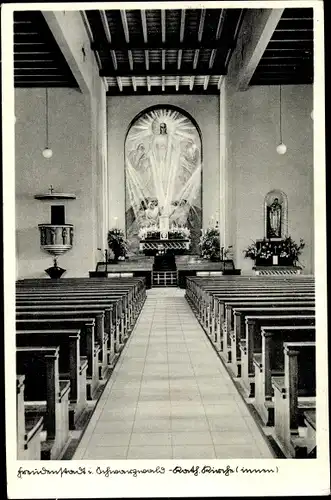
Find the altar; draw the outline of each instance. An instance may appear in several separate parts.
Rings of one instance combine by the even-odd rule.
[[[180,255],[187,253],[190,249],[190,230],[185,226],[181,226],[173,225],[169,228],[169,217],[165,215],[159,217],[159,225],[153,225],[146,227],[140,229],[139,234],[140,242],[139,247],[139,251],[145,254],[146,256],[167,254]]]

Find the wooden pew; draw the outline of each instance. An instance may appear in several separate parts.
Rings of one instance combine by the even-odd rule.
[[[230,298],[222,297],[221,301],[217,298],[219,302],[219,313],[216,334],[216,339],[218,339],[221,352],[224,352],[225,358],[230,363],[231,343],[231,333],[233,330],[234,326],[232,310],[233,307],[272,307],[289,306],[292,304],[296,306],[310,307],[314,306],[314,297],[298,294],[294,296],[293,294],[289,295],[275,296],[271,294],[266,294],[263,296],[243,296],[239,294]]]
[[[317,458],[316,449],[316,408],[310,408],[304,411],[303,410],[304,424],[306,428],[305,442],[307,447],[307,454],[308,458]]]
[[[87,359],[80,355],[80,330],[51,330],[16,330],[16,346],[19,347],[59,346],[59,370],[60,380],[70,380],[69,407],[69,429],[75,429],[77,422],[87,408],[86,391],[86,381]]]
[[[305,291],[301,292],[297,290],[295,291],[279,292],[266,289],[259,292],[252,292],[248,293],[244,291],[239,291],[231,293],[227,293],[219,294],[214,297],[215,301],[215,307],[216,311],[215,313],[218,317],[219,324],[223,324],[226,318],[226,309],[225,304],[230,304],[230,302],[255,302],[275,300],[276,301],[288,301],[286,300],[295,301],[314,301],[315,297],[314,293],[310,293]],[[228,331],[231,329],[231,325],[229,321],[231,320],[231,314],[227,318],[226,327]]]
[[[316,403],[316,373],[315,342],[285,342],[283,346],[285,374],[282,376],[273,377],[272,384],[274,390],[275,412],[275,440],[287,458],[306,458],[310,456],[316,456],[316,442],[315,438],[316,424],[316,415],[315,411]],[[310,427],[304,429],[305,424]]]
[[[106,292],[112,293],[115,291],[126,290],[129,297],[129,310],[130,316],[127,321],[129,327],[133,326],[136,318],[140,312],[146,297],[146,293],[145,278],[132,278],[126,279],[122,278],[117,280],[102,279],[78,278],[65,278],[60,280],[38,279],[19,280],[16,285],[17,294],[21,294],[27,291],[34,293],[44,293],[44,290],[53,291],[67,291],[84,292],[95,292],[93,293]]]
[[[125,288],[113,291],[114,292],[96,290],[94,291],[87,291],[65,288],[65,290],[53,290],[45,287],[45,290],[41,293],[33,289],[24,292],[20,291],[16,291],[16,302],[21,303],[27,300],[47,301],[51,298],[54,300],[64,301],[69,304],[71,300],[81,299],[81,301],[94,299],[104,300],[108,300],[115,304],[113,315],[113,320],[115,339],[119,339],[119,343],[123,344],[130,326],[132,319],[132,301],[131,294],[132,290]]]
[[[47,289],[41,295],[34,292],[16,293],[16,303],[21,304],[31,300],[36,301],[47,302],[51,300],[55,303],[65,303],[70,304],[74,301],[78,300],[82,303],[88,301],[92,302],[97,300],[102,302],[107,300],[114,304],[112,321],[115,343],[119,350],[119,345],[123,344],[128,335],[128,326],[130,322],[130,313],[131,307],[129,304],[128,293],[122,294],[115,293],[111,294],[108,292],[97,292],[67,291],[50,291]]]
[[[131,330],[135,322],[137,310],[137,304],[134,303],[133,294],[133,288],[123,285],[120,287],[115,287],[111,292],[108,288],[95,290],[83,289],[80,285],[79,289],[73,288],[67,286],[57,287],[43,287],[42,294],[40,288],[30,289],[26,288],[22,289],[17,288],[16,295],[16,302],[21,303],[27,299],[29,300],[33,299],[37,301],[47,301],[51,298],[60,301],[65,301],[69,304],[71,300],[81,299],[81,301],[95,299],[102,300],[108,300],[115,305],[113,315],[114,336],[116,343],[117,352],[122,345],[123,345]]]
[[[188,287],[187,291],[187,295],[189,295],[189,299],[200,303],[209,302],[209,295],[218,291],[226,291],[242,289],[248,289],[253,288],[257,289],[270,288],[270,283],[275,288],[283,290],[293,286],[297,287],[314,289],[314,280],[305,281],[296,279],[295,280],[281,279],[270,277],[264,278],[266,277],[246,277],[246,279],[237,279],[233,280],[213,278],[203,279],[202,278],[196,279],[195,278],[190,281],[191,286],[193,284],[192,288]]]
[[[253,361],[254,353],[262,353],[262,343],[261,328],[264,326],[277,326],[283,323],[289,322],[294,325],[299,326],[302,322],[315,325],[315,307],[304,307],[296,306],[294,302],[289,304],[281,307],[277,303],[275,307],[259,307],[255,308],[251,307],[239,308],[235,312],[241,315],[241,328],[245,322],[243,338],[241,337],[239,346],[241,353],[241,381],[243,386],[247,391],[248,397],[254,397],[255,386],[254,381],[255,371]],[[240,332],[242,336],[242,329]]]
[[[141,302],[140,306],[141,308],[146,296],[145,278],[139,279],[134,278],[114,280],[105,279],[73,278],[66,278],[59,280],[37,279],[17,281],[16,288],[22,291],[25,289],[33,288],[36,290],[50,289],[55,290],[59,290],[70,287],[76,290],[107,290],[111,292],[113,290],[125,287],[132,290],[133,298],[135,302]]]
[[[96,329],[95,331],[98,343],[100,347],[100,359],[99,375],[101,379],[107,378],[109,370],[112,368],[113,357],[109,357],[108,348],[108,333],[105,328],[109,329],[110,320],[109,317],[111,312],[110,308],[106,308],[101,305],[86,306],[81,304],[71,305],[62,305],[43,304],[39,305],[34,305],[16,306],[16,319],[32,318],[34,313],[36,318],[41,317],[47,318],[52,317],[64,318],[67,317],[76,317],[81,318],[91,317],[95,318]]]
[[[284,342],[296,342],[315,341],[315,327],[311,326],[270,326],[261,328],[262,338],[262,354],[254,353],[253,360],[255,368],[255,396],[254,405],[266,426],[274,426],[274,410],[272,386],[272,376],[284,376],[284,365],[283,346]]]
[[[25,375],[19,375],[16,379],[16,396],[17,418],[17,460],[41,460],[41,433],[43,426],[43,417],[33,416],[26,415],[24,403],[24,387]]]
[[[217,294],[224,295],[224,293],[246,292],[248,293],[253,292],[263,292],[267,290],[281,293],[299,290],[304,291],[314,292],[315,288],[313,284],[291,283],[284,284],[282,283],[276,283],[269,279],[268,283],[267,281],[257,283],[254,281],[247,283],[233,283],[229,284],[221,283],[222,284],[216,283],[205,284],[198,288],[197,289],[195,301],[196,301],[200,309],[204,309],[212,303],[213,299]],[[202,314],[200,310],[200,315]]]
[[[95,343],[95,318],[41,318],[34,318],[18,319],[16,321],[16,331],[25,330],[39,330],[43,329],[47,330],[72,329],[80,329],[80,356],[86,357],[87,360],[86,383],[87,381],[86,394],[87,399],[92,399],[99,386],[99,375],[98,358],[100,349],[99,345]]]
[[[57,298],[53,299],[46,296],[45,298],[36,300],[32,298],[32,299],[17,300],[16,305],[18,310],[18,307],[34,306],[38,307],[40,306],[45,307],[60,308],[62,307],[75,309],[79,308],[82,309],[89,307],[90,308],[100,308],[105,311],[105,332],[107,333],[108,343],[108,353],[110,358],[115,357],[115,354],[119,352],[119,341],[117,331],[116,308],[116,304],[112,300],[76,298],[66,300],[66,298],[59,299]]]
[[[59,347],[22,347],[16,349],[16,363],[18,375],[25,374],[25,390],[24,392],[26,413],[30,413],[30,416],[43,416],[44,420],[44,426],[46,433],[46,440],[42,442],[41,454],[41,458],[51,460],[60,459],[68,443],[69,431],[69,401],[70,381],[60,381],[59,376]]]
[[[295,282],[282,281],[272,279],[270,278],[256,279],[244,280],[227,281],[216,279],[210,279],[207,281],[198,281],[199,285],[195,284],[194,293],[190,296],[189,300],[193,301],[195,307],[196,307],[200,321],[206,326],[206,320],[205,316],[208,315],[207,311],[211,306],[212,299],[214,295],[220,292],[225,292],[230,293],[233,291],[240,291],[244,292],[244,290],[251,291],[253,290],[258,291],[265,289],[270,289],[271,285],[274,290],[283,291],[293,289],[294,286],[296,290],[301,290],[314,291],[314,283],[308,283],[296,280]]]
[[[273,322],[278,325],[284,322],[293,322],[293,324],[301,324],[302,322],[315,325],[315,307],[309,307],[293,306],[289,301],[288,306],[268,308],[242,308],[232,307],[232,313],[234,320],[234,329],[230,332],[231,346],[230,345],[231,353],[230,358],[231,368],[235,377],[241,377],[242,371],[242,364],[241,349],[246,341],[246,323],[245,319],[249,316],[250,320],[249,329],[253,336],[257,330],[256,336],[260,336],[260,324],[259,320],[263,320],[265,325],[272,325]],[[249,359],[249,360],[252,365],[252,359]],[[248,344],[248,348],[253,344]],[[299,316],[298,320],[295,319]],[[254,332],[254,326],[256,329]]]

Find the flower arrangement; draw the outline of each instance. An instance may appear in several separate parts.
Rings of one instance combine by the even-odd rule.
[[[122,230],[115,228],[108,231],[108,245],[109,247],[112,251],[114,255],[114,260],[116,261],[120,259],[118,258],[124,259],[126,256],[127,252],[127,248],[128,248],[126,239]]]
[[[200,242],[199,243],[201,251],[201,255],[204,259],[217,260],[220,258],[220,243],[219,230],[214,228],[210,228],[202,230],[202,234],[200,238]]]
[[[305,246],[305,242],[300,238],[299,245],[289,236],[280,241],[272,241],[265,238],[254,242],[245,249],[243,251],[245,258],[250,258],[253,260],[262,260],[269,261],[272,257],[277,255],[281,259],[293,263],[297,262],[300,254]]]
[[[293,263],[294,262],[298,261],[298,258],[301,254],[305,246],[305,242],[301,237],[298,245],[290,236],[282,240],[278,245],[278,254],[280,258],[286,258],[293,259]]]

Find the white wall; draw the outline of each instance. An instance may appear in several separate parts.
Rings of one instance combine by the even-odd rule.
[[[203,155],[202,192],[203,223],[205,227],[212,216],[216,217],[219,211],[219,96],[180,95],[176,96],[149,96],[139,96],[107,97],[108,132],[108,160],[109,182],[109,223],[111,227],[114,222],[114,217],[118,218],[119,227],[125,229],[124,150],[125,137],[131,122],[140,112],[153,105],[174,105],[189,113],[199,126],[202,135]]]
[[[222,138],[222,144],[227,146],[227,155],[220,154],[219,96],[169,96],[107,97],[108,139],[106,135],[105,96],[99,86],[100,80],[96,78],[93,100],[74,89],[49,89],[49,124],[50,146],[55,152],[50,160],[44,159],[41,153],[45,145],[45,91],[41,89],[15,89],[16,137],[16,221],[18,278],[45,276],[44,269],[52,265],[52,258],[40,250],[38,224],[50,222],[50,204],[33,199],[36,193],[47,191],[51,183],[57,191],[74,192],[78,199],[66,203],[66,220],[75,226],[74,249],[59,258],[59,264],[68,270],[66,276],[84,276],[93,268],[100,255],[96,249],[105,247],[107,230],[113,223],[113,217],[118,217],[120,226],[124,228],[125,220],[124,163],[124,141],[128,127],[137,114],[149,107],[158,104],[171,104],[183,109],[195,119],[201,129],[203,146],[203,220],[206,227],[211,216],[218,213],[220,206],[220,160],[226,159],[226,242],[235,246],[235,265],[244,272],[252,272],[252,261],[243,258],[243,250],[251,241],[264,237],[263,202],[265,194],[272,189],[281,189],[288,195],[289,209],[289,233],[297,242],[301,236],[307,243],[301,258],[307,272],[313,272],[313,154],[312,143],[313,123],[310,117],[312,106],[312,86],[283,86],[283,136],[288,148],[287,155],[279,156],[276,152],[279,134],[279,87],[251,87],[245,92],[227,93],[225,114],[227,125],[227,136]],[[106,148],[108,148],[108,174],[107,169]]]
[[[94,235],[92,186],[93,186],[91,147],[91,115],[90,100],[75,89],[49,89],[49,146],[53,151],[53,158],[43,159],[42,152],[45,146],[45,89],[15,89],[15,107],[16,123],[15,134],[16,148],[15,171],[16,193],[16,233],[18,268],[18,278],[29,277],[45,277],[44,269],[52,265],[52,257],[41,250],[38,223],[50,223],[50,203],[33,199],[35,194],[46,192],[51,184],[57,192],[71,192],[76,194],[77,200],[66,201],[66,222],[74,224],[74,246],[69,252],[58,259],[59,265],[67,270],[66,276],[80,276],[87,275],[88,271],[94,268]]]
[[[301,237],[305,240],[306,246],[300,259],[304,265],[306,273],[313,273],[314,222],[313,217],[313,122],[310,116],[313,106],[311,85],[282,86],[282,107],[283,141],[287,146],[287,154],[278,156],[276,149],[279,142],[279,86],[254,86],[243,92],[236,92],[229,97],[228,106],[229,158],[232,175],[232,194],[233,198],[232,209],[231,232],[236,251],[236,266],[246,272],[251,271],[252,261],[243,257],[243,251],[252,241],[264,237],[264,196],[273,189],[283,190],[288,196],[288,232],[297,243]]]

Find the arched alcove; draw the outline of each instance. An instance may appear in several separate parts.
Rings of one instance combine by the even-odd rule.
[[[285,238],[288,233],[288,200],[286,194],[280,190],[272,190],[266,194],[264,201],[264,214],[265,236],[267,238]]]
[[[139,230],[144,227],[154,225],[158,226],[160,215],[168,215],[170,224],[189,227],[191,235],[191,253],[197,253],[202,221],[202,150],[201,133],[195,121],[182,110],[173,106],[162,105],[146,109],[137,115],[131,123],[125,138],[125,198],[126,230],[130,251],[135,254],[139,248]]]

